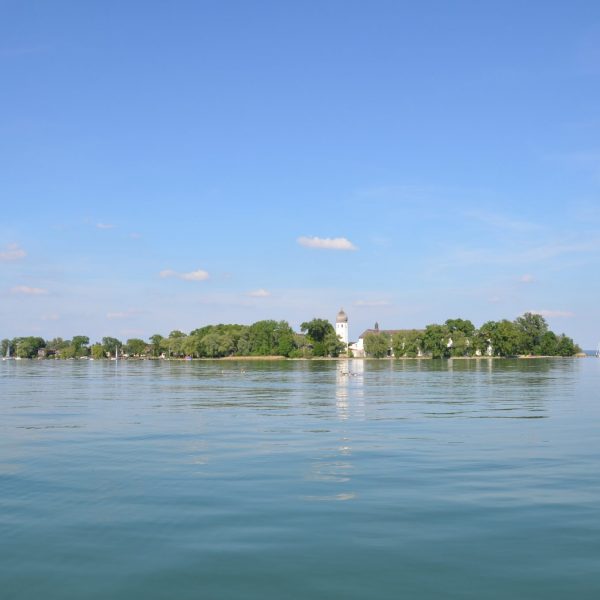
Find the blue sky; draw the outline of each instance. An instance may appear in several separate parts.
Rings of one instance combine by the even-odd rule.
[[[513,318],[529,310],[544,313],[553,329],[573,336],[581,345],[594,348],[600,337],[600,8],[599,2],[156,2],[36,2],[0,1],[0,337],[20,335],[141,337],[218,322],[250,323],[263,318],[287,319],[294,327],[315,316],[332,319],[341,305],[348,314],[352,340],[377,319],[383,328],[418,327],[460,316],[479,324],[488,319]]]

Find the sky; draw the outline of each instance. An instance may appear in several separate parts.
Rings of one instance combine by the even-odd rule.
[[[572,336],[582,347],[595,348],[600,338],[600,7],[597,1],[462,2],[340,1],[59,1],[0,0],[0,337],[40,336],[142,337],[222,322],[251,323],[264,318],[285,319],[295,328],[315,316],[333,321],[342,306],[348,315],[351,341],[377,320],[382,328],[411,328],[458,317],[471,319],[476,325],[533,311],[545,316],[552,330]]]

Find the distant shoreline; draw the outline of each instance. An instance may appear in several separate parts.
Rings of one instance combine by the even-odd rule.
[[[308,362],[323,361],[332,362],[353,360],[368,361],[429,361],[434,360],[455,361],[510,360],[569,359],[596,358],[594,354],[583,353],[571,356],[536,355],[502,356],[471,356],[453,357],[434,359],[430,356],[418,357],[384,357],[380,358],[370,357],[302,357],[290,358],[283,356],[232,356],[213,358],[206,357],[198,358],[185,358],[173,357],[169,358],[151,357],[123,357],[118,361],[133,362],[147,361],[168,362],[234,362],[238,361],[251,362],[258,362],[262,361],[273,362],[283,361],[290,362]],[[79,357],[77,358],[29,358],[17,360],[52,362],[78,361],[82,360],[100,362],[115,362],[114,359],[95,359],[87,357]],[[11,362],[16,359],[12,358],[1,362]]]

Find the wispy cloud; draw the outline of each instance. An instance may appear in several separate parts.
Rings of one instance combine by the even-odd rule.
[[[20,260],[26,256],[26,252],[17,244],[9,244],[6,248],[6,250],[0,252],[0,261],[5,262]]]
[[[519,277],[518,281],[521,283],[526,284],[534,283],[535,279],[533,275],[529,274],[524,274]]]
[[[15,294],[32,295],[36,296],[40,295],[44,295],[48,294],[48,289],[40,288],[21,285],[11,288],[11,293]]]
[[[534,310],[528,311],[532,313],[540,315],[544,317],[555,318],[568,318],[576,316],[572,311],[554,310],[549,310],[545,309],[543,310]]]
[[[358,300],[353,304],[358,307],[375,307],[388,306],[392,303],[386,300]]]
[[[540,262],[564,256],[579,254],[590,254],[600,252],[600,238],[595,238],[585,241],[559,241],[552,243],[547,243],[516,249],[512,249],[462,248],[455,249],[446,253],[447,258],[441,259],[436,258],[435,268],[462,267],[476,265],[520,265]]]
[[[141,234],[136,232],[133,232],[129,234],[129,237],[132,239],[139,239],[143,236]]]
[[[45,314],[40,317],[42,321],[56,321],[60,319],[60,315],[56,313],[51,313],[49,314]]]
[[[126,312],[121,311],[119,312],[108,312],[106,316],[108,318],[107,319],[111,320],[127,318],[130,315]]]
[[[113,229],[116,226],[113,224],[100,222],[96,224],[96,226],[97,228],[103,230]]]
[[[247,296],[258,298],[263,298],[271,296],[270,292],[262,288],[248,292]]]
[[[296,241],[302,246],[310,248],[333,250],[337,250],[350,251],[357,250],[357,247],[345,237],[331,238],[325,238],[301,236]]]
[[[169,269],[167,269],[160,272],[159,275],[162,278],[176,278],[187,281],[203,281],[209,279],[209,274],[207,271],[199,269],[199,270],[188,272],[179,272]]]
[[[542,229],[542,226],[538,223],[514,218],[499,214],[480,211],[472,211],[465,213],[465,216],[494,228],[517,232],[527,232]]]
[[[108,312],[106,316],[107,319],[112,320],[124,319],[139,315],[141,311],[134,309],[130,309],[123,311],[116,311]]]

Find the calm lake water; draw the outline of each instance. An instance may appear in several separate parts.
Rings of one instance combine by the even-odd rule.
[[[509,361],[464,361],[164,362],[8,361],[0,364],[0,596],[4,599],[326,599],[337,598],[400,599],[533,599],[600,598],[600,360],[589,358]]]

